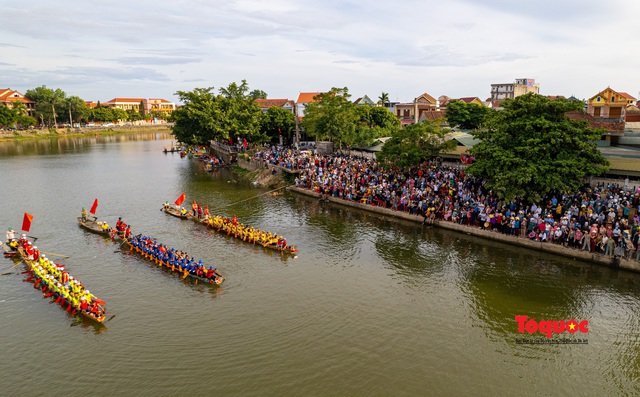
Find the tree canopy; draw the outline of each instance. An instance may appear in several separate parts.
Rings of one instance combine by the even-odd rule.
[[[4,105],[0,105],[0,126],[11,127],[17,125],[21,127],[28,127],[32,126],[36,124],[36,120],[32,117],[28,116],[28,110],[26,106],[21,102],[14,102],[11,108]]]
[[[185,105],[172,112],[172,120],[174,121],[173,134],[180,142],[188,144],[205,144],[212,140],[225,140],[231,138],[237,140],[245,138],[253,142],[261,142],[267,139],[261,131],[262,110],[247,93],[249,88],[245,80],[239,85],[234,82],[220,89],[218,95],[214,95],[214,87],[204,88],[197,88],[192,91],[180,91],[176,93]]]
[[[334,142],[340,148],[344,145],[356,145],[369,146],[377,137],[390,136],[400,125],[396,117],[386,108],[363,105],[356,105],[349,100],[350,96],[347,88],[334,88],[328,92],[320,94],[315,97],[316,102],[309,103],[305,110],[305,115],[302,122],[307,134],[314,136],[319,140],[326,140]]]
[[[538,201],[547,194],[553,192],[574,191],[582,185],[586,178],[602,174],[608,167],[608,162],[602,155],[593,142],[601,137],[602,131],[590,129],[586,121],[578,121],[567,118],[566,113],[573,110],[582,110],[583,102],[561,99],[552,100],[546,97],[531,93],[504,102],[502,111],[492,112],[485,122],[484,128],[470,133],[481,141],[470,150],[476,159],[467,169],[468,174],[484,177],[488,187],[501,196],[509,200],[516,197],[531,201]]]
[[[457,100],[453,100],[447,104],[446,114],[446,118],[451,127],[458,127],[464,129],[476,129],[480,127],[491,110],[484,106],[473,103],[469,103]]]
[[[403,167],[411,167],[416,166],[425,161],[438,156],[441,152],[453,149],[456,145],[455,141],[445,139],[445,135],[450,131],[446,128],[442,128],[439,120],[431,121],[427,120],[398,129],[384,145],[381,152],[376,157],[383,162],[388,162],[396,166]]]
[[[270,107],[263,115],[261,119],[261,131],[264,135],[269,137],[273,141],[278,140],[280,135],[284,137],[289,137],[295,126],[295,115],[290,111],[281,107]]]
[[[42,121],[49,126],[55,126],[58,115],[63,115],[65,110],[66,94],[62,89],[52,89],[48,88],[44,85],[41,86],[33,89],[26,90],[25,97],[35,102],[35,115],[37,119]]]

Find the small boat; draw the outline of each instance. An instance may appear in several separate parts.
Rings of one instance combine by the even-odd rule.
[[[54,297],[55,286],[53,284],[56,282],[61,282],[61,279],[41,277],[36,268],[38,264],[28,256],[22,247],[19,247],[18,249],[28,270],[29,275],[28,280],[33,282],[35,288],[42,290],[46,297]],[[66,305],[67,312],[77,313],[88,319],[98,323],[102,323],[106,317],[104,309],[100,304],[105,302],[95,298],[95,303],[103,310],[98,316],[88,311],[81,310],[79,306],[74,305],[69,301],[61,296],[54,302],[59,304],[64,309]]]
[[[184,215],[177,209],[173,207],[169,206],[167,207],[163,207],[161,210],[165,211],[168,214],[178,218],[187,219],[193,216],[188,212]]]
[[[15,250],[11,249],[7,242],[3,244],[0,240],[0,246],[2,246],[4,258],[14,258],[20,257],[20,253],[19,250]]]
[[[164,148],[163,151],[165,154],[168,153],[172,153],[181,151],[181,149],[174,147],[172,147],[172,148],[168,150],[167,148]]]
[[[79,226],[91,232],[109,237],[109,230],[104,230],[102,227],[102,222],[97,222],[97,218],[93,220],[88,219],[83,222],[81,217],[77,217],[77,219]]]

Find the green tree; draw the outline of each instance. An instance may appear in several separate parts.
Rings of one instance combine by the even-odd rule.
[[[35,114],[37,119],[41,120],[46,124],[53,127],[57,122],[58,115],[64,114],[64,106],[66,98],[66,93],[60,89],[51,89],[43,85],[43,86],[32,89],[26,91],[25,97],[35,102]]]
[[[139,104],[139,106],[138,111],[141,116],[142,119],[147,120],[148,118],[148,116],[144,105],[144,101],[142,99]]]
[[[295,115],[290,111],[280,107],[271,107],[263,115],[261,119],[261,130],[262,134],[268,137],[273,141],[278,139],[281,134],[286,137],[289,138],[295,126]]]
[[[360,146],[370,146],[374,142],[376,138],[392,136],[400,126],[400,121],[386,108],[382,107],[360,106],[356,106],[354,110],[358,116],[359,120],[359,124],[356,129],[355,135],[353,139],[353,144]]]
[[[225,87],[220,89],[221,98],[218,98],[218,102],[222,111],[217,115],[221,128],[227,131],[229,137],[237,141],[245,138],[251,142],[265,142],[268,138],[261,133],[261,119],[263,114],[261,109],[247,93],[249,89],[246,79],[239,85],[234,82]]]
[[[220,118],[223,116],[220,107],[220,98],[213,93],[214,87],[207,88],[196,88],[192,91],[177,91],[176,94],[184,105],[174,111],[171,117],[175,124],[172,128],[172,133],[178,141],[187,144],[202,144],[207,143],[212,140],[219,140],[228,139],[228,132],[221,127]]]
[[[456,142],[452,140],[446,140],[445,136],[450,130],[442,128],[439,120],[431,121],[426,119],[425,121],[398,129],[391,139],[387,140],[382,148],[382,151],[376,156],[380,161],[387,162],[395,166],[406,167],[416,166],[424,161],[436,157],[444,151],[451,150],[456,146]]]
[[[24,103],[20,102],[14,102],[11,110],[14,115],[14,120],[19,126],[23,127],[27,127],[34,126],[37,122],[34,118],[28,115],[28,109]]]
[[[504,110],[492,113],[485,123],[485,128],[472,132],[473,136],[481,141],[470,150],[476,159],[467,169],[468,174],[484,177],[488,187],[501,196],[508,200],[518,197],[530,201],[538,201],[549,192],[575,191],[588,177],[600,175],[608,169],[608,162],[602,155],[593,142],[601,136],[602,131],[590,129],[586,121],[578,121],[567,118],[565,113],[575,110],[582,111],[583,103],[564,99],[552,99],[531,93],[503,102]]]
[[[134,109],[129,109],[125,112],[127,113],[126,120],[129,121],[133,122],[138,121],[143,119],[142,115],[137,111]]]
[[[111,118],[107,121],[117,122],[122,120],[127,120],[128,116],[128,114],[124,109],[116,108],[111,108]]]
[[[13,126],[16,121],[15,112],[7,106],[3,104],[0,104],[0,126],[8,127]]]
[[[457,100],[453,100],[447,104],[446,114],[446,118],[451,127],[458,127],[464,129],[476,129],[480,127],[491,110],[484,106],[472,103],[469,104],[465,102]]]
[[[378,99],[379,99],[379,102],[383,107],[388,108],[390,104],[389,95],[388,93],[382,92]]]
[[[267,94],[265,91],[257,89],[253,89],[249,94],[248,97],[254,100],[257,99],[267,99]]]
[[[79,122],[83,120],[88,120],[91,110],[86,104],[84,100],[77,96],[71,96],[66,99],[61,107],[60,120],[65,119],[70,121],[70,123],[74,123]],[[68,119],[70,114],[71,120]]]
[[[305,109],[305,115],[302,122],[305,130],[310,136],[315,136],[317,140],[326,140],[337,143],[338,148],[342,148],[343,144],[350,145],[354,143],[356,136],[356,130],[359,122],[360,116],[355,109],[357,107],[349,100],[350,96],[347,88],[337,88],[333,87],[329,92],[318,94],[314,99],[316,102],[309,103]]]

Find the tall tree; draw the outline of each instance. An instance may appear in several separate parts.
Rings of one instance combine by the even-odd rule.
[[[64,114],[64,106],[66,97],[66,93],[60,89],[51,89],[43,85],[43,86],[32,89],[26,91],[25,96],[29,99],[35,101],[35,114],[37,119],[43,120],[47,125],[52,126],[56,124],[58,115]]]
[[[74,123],[79,122],[83,120],[87,120],[89,116],[90,112],[90,108],[88,107],[83,99],[77,96],[71,96],[66,98],[64,103],[61,107],[62,114],[60,114],[61,118],[71,119],[69,123]]]
[[[303,120],[303,126],[308,134],[314,136],[319,140],[326,140],[336,143],[339,149],[343,144],[350,145],[355,141],[356,134],[356,130],[360,118],[355,109],[356,106],[349,100],[350,96],[346,87],[342,88],[334,88],[328,92],[320,94],[313,98],[317,101],[308,104],[305,109],[305,116]]]
[[[265,91],[257,89],[254,89],[249,93],[248,97],[254,100],[257,99],[267,99],[267,94]]]
[[[246,79],[239,85],[234,82],[220,89],[221,98],[219,98],[220,107],[222,111],[218,116],[218,120],[221,124],[221,128],[225,129],[228,133],[228,137],[236,140],[245,138],[252,142],[262,142],[266,140],[266,136],[261,133],[260,126],[260,122],[263,114],[261,109],[247,93],[249,89]]]
[[[384,162],[388,162],[396,166],[405,167],[409,167],[416,166],[425,161],[436,157],[444,151],[451,150],[456,146],[456,142],[452,140],[447,140],[445,136],[450,130],[441,127],[440,121],[435,121],[425,120],[425,121],[398,129],[391,139],[387,140],[382,148],[382,151],[375,157]]]
[[[470,150],[476,159],[467,169],[468,173],[485,178],[488,186],[501,196],[509,200],[516,197],[531,201],[538,201],[548,193],[552,192],[575,191],[588,177],[602,174],[608,167],[608,162],[602,155],[593,142],[599,138],[603,131],[590,129],[586,121],[578,121],[567,118],[565,113],[575,110],[582,111],[583,103],[564,99],[551,100],[543,96],[530,93],[502,103],[505,110],[492,113],[485,123],[485,128],[472,132],[473,136],[481,141]]]
[[[280,107],[271,107],[263,115],[261,121],[261,131],[264,135],[269,137],[273,141],[278,140],[280,135],[290,138],[291,133],[295,126],[295,115],[290,111]]]
[[[392,136],[400,126],[400,121],[386,108],[382,107],[360,106],[356,106],[355,111],[359,119],[359,124],[356,129],[356,133],[353,142],[354,145],[363,146],[370,146],[374,142],[376,138]]]
[[[452,128],[457,126],[463,129],[476,129],[480,127],[491,110],[485,106],[472,103],[470,104],[457,100],[453,100],[447,104],[446,118]]]
[[[207,143],[211,140],[228,139],[228,132],[220,127],[221,124],[220,119],[222,112],[219,105],[219,98],[213,93],[214,87],[196,88],[192,91],[176,91],[180,101],[185,104],[174,111],[172,117],[174,124],[172,128],[172,133],[178,141],[187,144],[202,144]]]
[[[382,92],[378,99],[379,99],[379,103],[384,107],[389,107],[390,103],[389,96],[389,94],[385,92]]]

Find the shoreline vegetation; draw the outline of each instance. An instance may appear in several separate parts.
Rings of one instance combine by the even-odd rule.
[[[98,136],[137,133],[158,132],[171,132],[171,124],[151,124],[147,125],[118,126],[108,127],[103,127],[99,126],[93,127],[71,128],[60,128],[20,130],[12,131],[0,131],[0,142],[22,140],[29,140],[45,138],[60,137]]]

